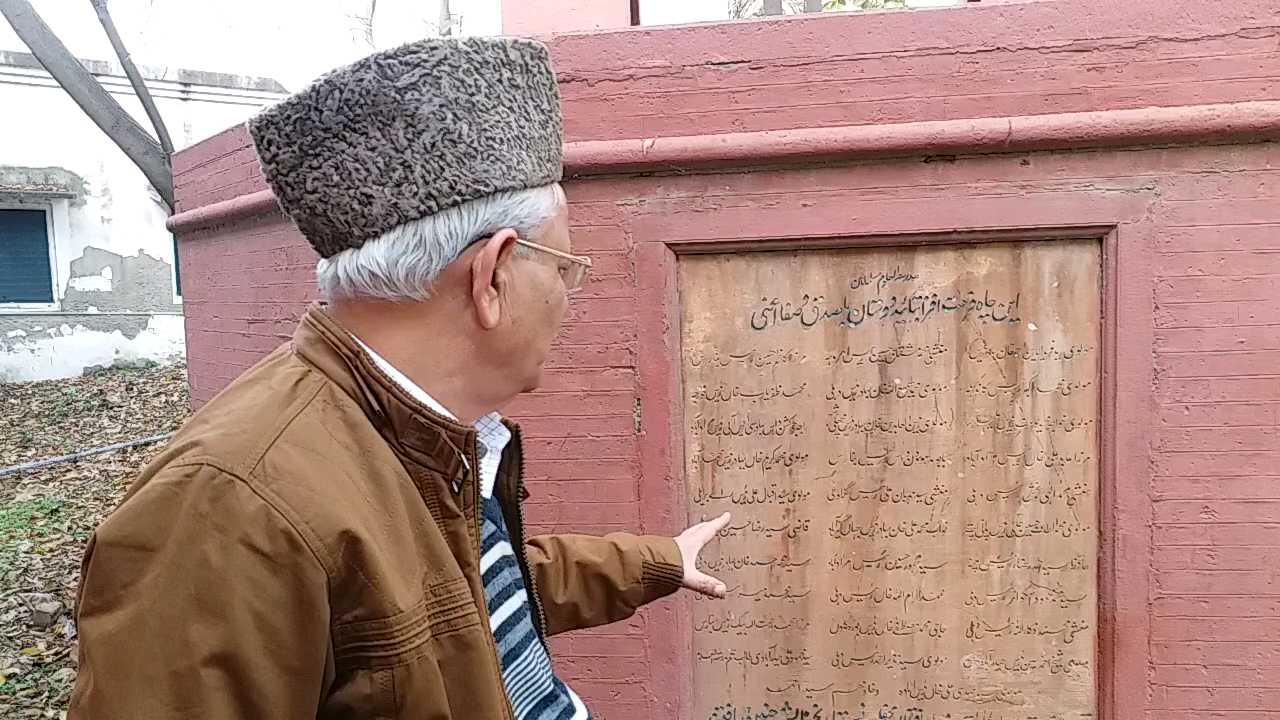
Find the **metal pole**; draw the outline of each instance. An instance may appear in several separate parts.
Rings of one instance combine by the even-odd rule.
[[[142,445],[155,443],[168,439],[173,436],[173,432],[163,434],[86,450],[4,468],[0,468],[0,478],[21,472],[38,469],[62,463],[71,462],[92,456]]]

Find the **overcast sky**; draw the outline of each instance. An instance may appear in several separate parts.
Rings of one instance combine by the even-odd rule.
[[[110,0],[113,17],[135,61],[142,64],[272,77],[294,91],[321,73],[365,55],[371,50],[364,38],[358,17],[368,12],[368,0]],[[114,56],[88,0],[33,0],[34,7],[78,57],[114,61]],[[439,0],[378,0],[373,38],[381,49],[435,33]],[[725,19],[729,0],[641,0],[641,17],[645,25],[685,23]],[[459,17],[463,34],[487,35],[500,33],[500,0],[451,0],[451,10]],[[0,20],[0,50],[26,50],[5,22]],[[913,7],[955,4],[964,0],[909,0]]]
[[[369,53],[358,17],[368,12],[369,0],[110,0],[113,18],[136,62],[149,65],[168,66],[275,78],[291,89],[297,89],[322,72]],[[88,0],[35,0],[32,5],[78,57],[114,60],[114,56]],[[437,0],[378,0],[374,38],[379,47],[387,47],[434,33],[438,12]],[[462,31],[471,34],[492,34],[500,31],[499,0],[452,0],[453,11],[462,16]],[[26,49],[6,24],[0,20],[0,49],[19,50]]]

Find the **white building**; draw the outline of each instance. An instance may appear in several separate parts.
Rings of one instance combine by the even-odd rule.
[[[122,362],[172,359],[182,355],[183,337],[180,293],[175,291],[173,240],[164,227],[165,209],[139,170],[117,149],[28,53],[12,51],[26,46],[0,21],[0,276],[0,381],[73,376],[90,367]],[[177,147],[184,147],[241,122],[285,93],[278,82],[258,78],[171,69],[175,66],[212,66],[279,77],[295,90],[322,72],[377,50],[436,33],[441,28],[440,0],[225,0],[216,4],[162,0],[112,0],[112,13],[133,56],[170,69],[141,68]],[[111,57],[105,35],[87,2],[40,0],[38,9],[60,38],[81,56]],[[640,21],[647,25],[727,19],[729,0],[640,0]],[[502,4],[521,0],[449,0],[450,23],[459,35],[492,35],[502,31]],[[85,61],[85,65],[146,129],[150,126],[121,69],[112,63]],[[907,0],[910,8],[952,4],[963,0]]]
[[[0,382],[74,376],[91,367],[148,360],[171,361],[183,355],[184,334],[172,236],[164,226],[167,215],[164,204],[142,174],[28,53],[0,51],[0,236]],[[176,146],[182,148],[238,123],[285,95],[285,89],[273,80],[194,71],[142,67],[143,74]],[[143,127],[150,127],[142,108],[118,64],[81,61]]]

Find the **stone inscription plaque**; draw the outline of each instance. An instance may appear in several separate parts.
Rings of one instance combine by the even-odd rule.
[[[727,601],[700,599],[694,603],[694,720],[1090,720],[1095,714],[1099,440],[1100,247],[1095,241],[1054,241],[686,256],[680,263],[682,366],[688,504],[692,519],[731,510],[735,517],[704,554],[704,567],[729,585]]]

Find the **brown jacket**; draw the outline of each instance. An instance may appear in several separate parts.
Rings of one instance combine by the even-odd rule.
[[[429,412],[379,371],[348,335],[320,310],[305,315],[292,342],[278,349],[195,414],[92,537],[86,554],[78,603],[79,671],[69,716],[76,720],[411,718],[426,720],[511,718],[485,607],[480,574],[476,431]],[[641,605],[676,591],[682,576],[680,552],[672,539],[619,534],[601,538],[557,534],[513,542],[543,641],[548,635],[625,619]],[[503,456],[496,486],[512,539],[523,538],[520,435],[513,424],[514,437]]]

